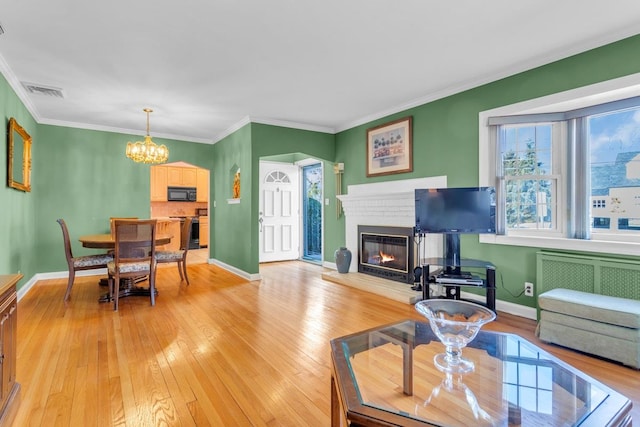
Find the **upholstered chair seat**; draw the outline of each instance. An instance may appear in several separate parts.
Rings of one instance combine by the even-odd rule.
[[[158,262],[177,262],[182,260],[184,256],[185,252],[184,250],[177,250],[175,251],[157,251],[156,258]]]
[[[73,258],[73,264],[75,268],[87,267],[102,268],[107,264],[113,260],[113,255],[109,254],[101,254],[97,255],[90,255],[77,257]]]
[[[127,273],[140,273],[145,275],[150,273],[151,267],[150,262],[143,262],[121,263],[120,265],[116,266],[115,262],[111,261],[107,265],[108,273],[111,275],[116,275],[116,268],[120,274]]]

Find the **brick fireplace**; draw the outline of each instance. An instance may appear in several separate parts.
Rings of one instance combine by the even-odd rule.
[[[336,196],[341,200],[345,217],[345,239],[346,247],[350,249],[356,262],[351,263],[349,272],[358,272],[358,263],[356,259],[359,252],[359,237],[358,226],[381,226],[414,228],[415,222],[415,195],[414,190],[420,188],[443,188],[448,186],[446,176],[431,177],[366,184],[348,186],[348,191],[346,195]],[[432,235],[425,238],[425,248],[426,254],[415,254],[416,257],[440,257],[442,252],[442,239],[440,235]]]

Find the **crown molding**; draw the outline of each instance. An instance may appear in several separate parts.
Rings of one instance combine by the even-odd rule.
[[[37,123],[40,123],[40,118],[38,113],[35,107],[29,98],[27,93],[22,85],[15,75],[2,55],[0,53],[0,71],[16,94],[25,107]]]
[[[220,134],[214,139],[212,143],[214,144],[218,142],[237,131],[243,127],[251,122],[250,117],[246,116],[239,121],[228,128]]]
[[[283,120],[264,118],[254,117],[250,117],[250,121],[253,123],[256,123],[289,128],[312,131],[316,132],[332,134],[332,135],[336,133],[335,129],[330,127],[315,125],[294,122]]]
[[[145,136],[146,132],[145,131],[122,128],[98,125],[90,125],[74,122],[55,120],[47,119],[43,119],[38,122],[40,124],[60,126],[81,129],[126,134]],[[155,138],[162,138],[190,142],[207,144],[211,144],[214,142],[210,139],[195,138],[179,135],[153,132],[152,137]]]
[[[399,105],[388,108],[352,121],[346,122],[336,127],[335,132],[337,133],[351,129],[391,115],[453,95],[524,72],[576,55],[631,37],[640,33],[640,25],[632,25],[601,37],[587,40],[562,50],[558,50],[519,62],[498,72],[490,73],[444,89],[423,96]]]
[[[640,30],[640,25],[632,25],[607,34],[603,36],[583,41],[565,49],[552,51],[520,62],[494,73],[489,73],[449,87],[367,115],[357,119],[343,123],[334,127],[321,126],[276,119],[246,116],[213,139],[196,138],[170,134],[153,134],[158,137],[207,144],[214,144],[238,130],[245,125],[251,123],[256,123],[324,133],[335,134],[447,97],[511,76],[578,54],[639,34]],[[95,130],[140,135],[140,131],[120,128],[44,119],[39,114],[35,106],[30,100],[28,95],[2,55],[0,55],[0,71],[25,107],[38,124],[46,124],[91,130]]]
[[[324,133],[335,134],[335,129],[327,127],[294,122],[275,119],[255,117],[245,116],[239,121],[225,130],[214,139],[213,144],[218,142],[237,131],[246,125],[252,123],[283,127]]]

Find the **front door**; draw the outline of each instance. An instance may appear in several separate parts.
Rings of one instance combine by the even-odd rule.
[[[259,201],[259,243],[260,247],[259,262],[269,262],[299,259],[299,176],[299,169],[296,165],[284,163],[266,162],[260,161],[260,179],[261,183]]]

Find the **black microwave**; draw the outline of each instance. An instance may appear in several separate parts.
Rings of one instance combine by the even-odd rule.
[[[168,191],[167,196],[168,201],[194,202],[196,201],[196,197],[197,193],[196,188],[192,187],[168,187]]]

